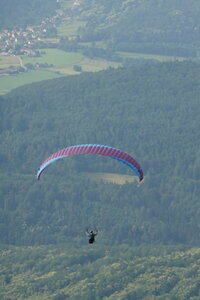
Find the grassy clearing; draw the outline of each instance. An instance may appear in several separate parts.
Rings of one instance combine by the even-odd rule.
[[[113,62],[98,58],[96,59],[91,59],[84,57],[83,58],[80,63],[81,66],[83,71],[88,72],[94,72],[106,69],[109,67],[117,68],[118,67],[122,65],[119,63]]]
[[[58,32],[58,36],[70,36],[77,35],[78,30],[81,26],[82,27],[87,23],[83,22],[78,21],[80,22],[78,22],[70,23],[66,20],[62,25],[57,28]]]
[[[177,60],[175,61],[182,61],[186,59],[184,57],[166,56],[162,55],[146,54],[139,53],[123,52],[117,52],[117,54],[123,58],[143,59],[152,60],[157,60],[161,62],[173,61]]]
[[[106,47],[107,47],[105,42],[103,41],[96,41],[94,42],[80,42],[80,45],[90,47],[95,47],[99,48],[106,49]]]
[[[90,179],[99,182],[97,181],[102,181],[110,183],[118,184],[119,185],[124,185],[122,184],[137,182],[137,176],[127,175],[118,174],[112,173],[94,173],[84,172],[83,174]]]
[[[16,75],[8,76],[4,76],[0,77],[0,93],[1,95],[6,93],[12,90],[13,89],[23,85],[48,79],[51,79],[56,78],[61,76],[52,72],[44,71],[37,71],[33,70],[35,71],[31,71],[24,73],[23,73]]]

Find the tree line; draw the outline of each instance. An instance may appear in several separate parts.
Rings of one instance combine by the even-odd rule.
[[[104,41],[109,50],[118,51],[123,51],[174,56],[195,57],[199,55],[198,47],[199,23],[198,15],[200,8],[198,1],[195,0],[189,3],[186,0],[182,1],[156,1],[158,2],[144,0],[139,2],[131,1],[126,2],[120,1],[109,1],[109,3],[102,2],[99,8],[97,1],[90,9],[91,13],[87,19],[86,26],[80,28],[79,34],[82,41]],[[89,1],[85,1],[85,5],[88,10]]]

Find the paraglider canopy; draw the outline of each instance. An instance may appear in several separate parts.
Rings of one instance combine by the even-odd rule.
[[[90,144],[86,144],[82,145],[77,145],[65,148],[55,153],[54,153],[45,160],[39,168],[37,174],[37,179],[39,180],[42,172],[43,172],[46,167],[58,160],[71,155],[84,154],[93,154],[107,156],[117,160],[125,164],[133,170],[138,177],[140,182],[142,181],[144,177],[143,172],[140,165],[139,164],[133,157],[126,153],[118,149],[108,146],[104,145]]]

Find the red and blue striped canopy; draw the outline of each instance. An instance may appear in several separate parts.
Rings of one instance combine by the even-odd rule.
[[[40,178],[40,176],[46,167],[58,160],[71,155],[82,154],[93,154],[107,156],[117,160],[127,165],[128,166],[135,172],[139,179],[139,181],[142,181],[144,176],[140,165],[139,164],[133,157],[126,153],[118,149],[109,146],[93,144],[87,144],[83,145],[77,145],[65,148],[53,154],[46,159],[39,168],[37,174],[38,181]]]

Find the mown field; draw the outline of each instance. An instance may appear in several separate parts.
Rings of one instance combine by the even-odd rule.
[[[13,66],[20,66],[20,59],[16,56],[7,56],[0,54],[0,68],[6,68],[12,65]]]
[[[107,182],[109,183],[113,183],[121,185],[128,183],[132,183],[136,181],[137,181],[137,176],[128,175],[120,174],[111,173],[93,172],[84,172],[83,175],[84,176],[88,177],[90,179],[98,182],[99,181]]]

